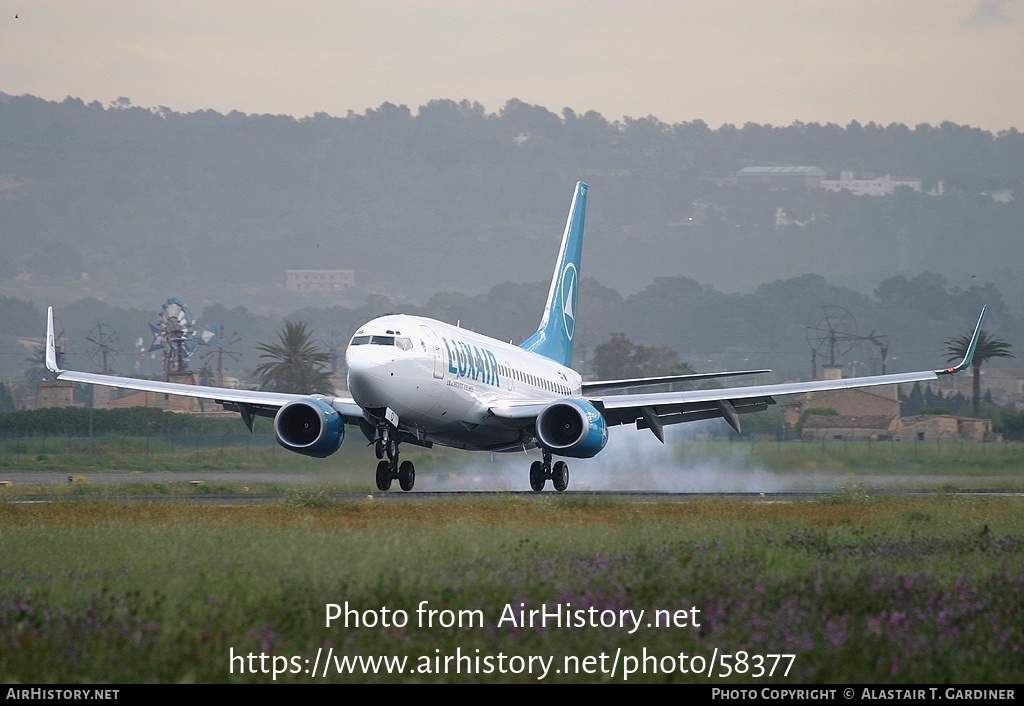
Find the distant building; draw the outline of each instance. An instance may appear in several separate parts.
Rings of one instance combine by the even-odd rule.
[[[740,169],[736,175],[736,184],[765,184],[774,187],[818,188],[820,181],[826,176],[826,172],[817,167],[809,166],[777,166],[773,167],[761,166],[751,166]]]
[[[913,176],[894,176],[886,175],[881,177],[855,178],[854,172],[847,170],[841,172],[839,180],[820,180],[819,188],[831,191],[845,191],[860,196],[885,196],[893,194],[900,187],[909,188],[918,193],[926,193],[921,179]],[[932,195],[940,195],[943,191],[941,181],[936,188],[928,193]]]
[[[800,438],[813,441],[840,439],[855,440],[885,440],[891,438],[899,420],[899,404],[895,386],[880,386],[872,388],[839,390],[812,393],[798,396],[786,404],[784,426],[786,438],[796,438],[799,421],[805,410],[820,409],[830,409],[836,411],[835,415],[810,415],[806,417],[800,431]]]
[[[1001,436],[992,432],[992,420],[959,417],[947,414],[901,417],[896,385],[808,393],[796,396],[785,405],[784,430],[787,439],[799,438],[805,441],[1001,441]],[[828,409],[835,413],[814,414],[813,411]],[[804,416],[804,410],[813,412]]]
[[[1014,189],[1003,188],[999,189],[982,192],[982,195],[988,196],[995,202],[1005,204],[1012,203],[1014,200]]]
[[[169,394],[144,391],[138,391],[119,398],[109,399],[107,409],[121,409],[137,407],[153,407],[167,411],[195,414],[206,412],[208,407],[219,409],[218,405],[212,405],[201,399]],[[186,370],[171,375],[170,382],[189,385],[198,385],[198,379],[196,371]]]
[[[1024,369],[1018,368],[996,368],[990,367],[982,370],[982,389],[991,393],[992,400],[995,404],[1002,405],[1012,404],[1016,409],[1024,409]],[[967,390],[966,395],[970,398],[971,392]]]
[[[291,292],[322,295],[342,295],[347,287],[354,286],[354,270],[286,270],[286,289]]]
[[[899,428],[895,430],[893,437],[897,441],[1002,441],[1001,435],[992,432],[992,420],[958,417],[951,415],[915,415],[901,419]]]
[[[170,406],[170,395],[146,391],[138,391],[119,398],[115,398],[108,400],[107,409],[125,409],[139,407],[154,407],[165,410],[168,410]]]
[[[44,380],[40,382],[37,406],[39,409],[74,406],[73,397],[73,383],[65,380]]]
[[[847,416],[809,415],[802,428],[801,439],[805,441],[830,441],[835,440],[858,441],[881,441],[893,439],[894,428],[898,422],[898,418],[883,416],[851,417]]]

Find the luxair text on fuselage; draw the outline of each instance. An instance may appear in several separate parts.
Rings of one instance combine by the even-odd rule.
[[[454,339],[449,340],[443,336],[441,339],[446,349],[448,358],[448,371],[451,375],[474,380],[500,388],[500,382],[498,373],[499,369],[496,357],[492,351]]]

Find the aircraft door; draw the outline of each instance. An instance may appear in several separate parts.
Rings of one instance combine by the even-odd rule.
[[[425,325],[420,325],[427,337],[428,345],[433,348],[433,377],[437,379],[443,379],[445,364],[445,358],[441,349],[441,344],[438,338],[431,328]]]

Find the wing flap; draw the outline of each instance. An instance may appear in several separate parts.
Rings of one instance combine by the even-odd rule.
[[[725,418],[734,429],[739,426],[737,415],[767,410],[768,406],[777,402],[770,396],[751,398],[706,400],[692,402],[653,404],[642,406],[630,406],[609,409],[603,405],[598,406],[605,418],[608,425],[635,424],[638,429],[650,429],[664,443],[662,427],[670,425],[717,418]]]

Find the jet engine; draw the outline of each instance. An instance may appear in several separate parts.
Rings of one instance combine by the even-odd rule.
[[[607,425],[601,413],[593,406],[583,400],[565,399],[553,403],[544,408],[538,416],[536,422],[537,436],[543,447],[559,455],[578,458],[591,458],[605,447],[608,437]]]
[[[322,458],[334,453],[340,448],[344,438],[344,423],[340,414],[323,400],[311,397],[290,402],[279,409],[274,420],[274,428],[276,439],[280,445],[289,450],[304,455]]]

